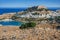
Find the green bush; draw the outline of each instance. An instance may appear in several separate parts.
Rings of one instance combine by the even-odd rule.
[[[54,19],[52,18],[48,18],[49,21],[52,21]]]
[[[17,16],[16,16],[12,16],[11,20],[12,19],[14,20],[18,18]]]
[[[60,16],[56,16],[55,19],[56,20],[60,20]]]
[[[37,26],[35,25],[37,24],[33,22],[30,22],[23,24],[18,28],[24,29],[25,28],[29,28]]]
[[[57,19],[60,19],[60,16],[58,16]]]

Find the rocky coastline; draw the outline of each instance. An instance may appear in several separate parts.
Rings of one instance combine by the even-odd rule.
[[[60,29],[56,29],[57,28],[57,26],[60,26],[60,23],[56,22],[54,19],[53,21],[50,21],[46,19],[44,16],[45,19],[43,19],[43,21],[40,20],[40,18],[38,18],[37,19],[35,18],[35,19],[33,19],[33,22],[35,20],[36,23],[37,23],[36,27],[33,28],[29,28],[29,29],[19,29],[20,26],[3,26],[4,25],[0,26],[0,40],[60,40]],[[3,14],[3,15],[0,15],[0,20],[3,20],[3,19],[13,19],[13,20],[17,20],[17,21],[26,21],[26,19],[28,19],[29,17],[28,18],[23,16],[22,18],[20,17],[23,14],[24,15],[25,12],[26,14],[31,12],[34,11],[35,13],[36,9],[35,8],[37,8],[37,7],[32,7],[32,8],[29,8],[22,12],[18,12],[18,15],[16,16],[16,14],[13,13],[12,14]],[[37,10],[38,13],[42,12],[44,15],[46,12],[51,13],[52,11],[45,9],[44,8],[47,8],[43,6],[39,6],[38,9],[43,8],[43,11],[40,10],[39,11]],[[60,13],[59,11],[56,12]],[[31,9],[34,8],[33,10]],[[55,12],[52,12],[55,13]],[[19,16],[18,15],[19,15]],[[54,15],[55,16],[55,15]],[[31,17],[31,16],[30,16]],[[46,20],[47,20],[47,21]]]

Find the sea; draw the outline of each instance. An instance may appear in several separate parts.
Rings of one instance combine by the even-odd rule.
[[[3,26],[1,25],[6,26],[21,26],[22,22],[17,21],[13,20],[15,21],[0,21],[0,26]]]
[[[0,20],[0,26],[14,26],[12,27],[17,26],[21,26],[22,22],[13,20],[11,21],[10,19],[5,21]],[[0,15],[7,13],[14,12],[20,12],[25,10],[27,8],[0,8]],[[3,18],[3,20],[4,20],[4,19]]]
[[[27,8],[0,8],[0,15],[5,13],[16,12],[20,12],[25,10]]]
[[[25,10],[26,9],[28,8],[0,8],[0,15],[5,13],[16,12],[20,12]],[[59,10],[60,10],[60,8],[55,8],[51,7],[47,9],[54,11]]]
[[[60,10],[60,7],[48,7],[49,10],[53,11]]]

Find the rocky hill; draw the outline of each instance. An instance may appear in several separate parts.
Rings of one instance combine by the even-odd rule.
[[[47,7],[43,6],[32,6],[34,7],[30,7],[25,10],[26,11],[41,11],[46,10],[47,11],[48,10]]]
[[[9,19],[16,13],[7,13],[9,14],[4,14],[0,15],[0,19],[2,20],[3,19]]]
[[[49,24],[41,24],[37,25],[35,28],[25,29],[19,29],[19,27],[13,27],[3,26],[5,27],[0,26],[0,40],[6,40],[4,39],[9,40],[60,40],[60,30],[53,29],[50,27],[53,27]]]

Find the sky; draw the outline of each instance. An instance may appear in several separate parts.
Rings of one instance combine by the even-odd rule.
[[[25,7],[29,7],[41,5],[48,7],[60,7],[60,0],[0,0],[0,8],[18,8]]]

